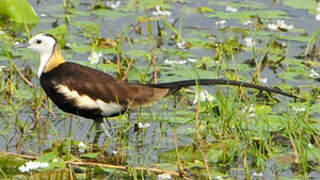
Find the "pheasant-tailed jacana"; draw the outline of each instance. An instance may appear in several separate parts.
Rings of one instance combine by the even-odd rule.
[[[41,86],[53,102],[61,109],[66,112],[70,113],[94,120],[98,124],[105,130],[103,123],[103,118],[117,116],[131,108],[147,104],[158,100],[178,90],[183,87],[199,85],[231,85],[252,88],[296,98],[294,95],[284,92],[277,88],[271,88],[264,86],[238,81],[219,79],[204,79],[177,81],[173,82],[154,84],[132,84],[118,79],[98,70],[78,64],[70,62],[66,62],[61,54],[61,50],[54,36],[47,34],[38,34],[30,39],[27,43],[18,45],[21,47],[26,47],[40,54],[40,63],[37,75],[40,79]]]

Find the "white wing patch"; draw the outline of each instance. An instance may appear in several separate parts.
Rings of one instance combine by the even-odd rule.
[[[76,103],[74,104],[80,108],[93,109],[101,109],[101,110],[103,113],[103,115],[110,115],[112,114],[122,112],[120,111],[124,110],[124,107],[116,103],[107,103],[99,99],[95,100],[86,95],[79,95],[79,93],[78,92],[74,90],[70,90],[67,86],[61,85],[57,85],[56,88],[57,88],[57,92],[63,94],[67,99],[72,100]]]

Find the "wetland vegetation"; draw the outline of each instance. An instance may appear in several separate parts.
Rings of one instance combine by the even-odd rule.
[[[63,179],[126,179],[257,179],[320,179],[320,118],[319,89],[320,69],[319,39],[320,7],[316,0],[243,0],[239,1],[233,0],[134,0],[118,1],[96,0],[40,0],[18,1],[13,9],[8,0],[0,0],[0,81],[0,178],[15,179],[38,179],[42,178]],[[114,118],[109,118],[111,139],[103,135],[96,144],[92,143],[97,131],[91,128],[93,121],[62,112],[49,100],[41,88],[36,75],[39,59],[34,53],[26,49],[16,52],[14,45],[27,41],[31,36],[40,32],[52,33],[62,46],[65,59],[98,69],[130,82],[166,82],[189,79],[210,78],[220,78],[245,81],[278,88],[304,98],[304,102],[281,96],[243,88],[223,86],[186,88],[158,102]]]

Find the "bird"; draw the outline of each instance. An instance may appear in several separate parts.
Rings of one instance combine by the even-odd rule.
[[[36,52],[40,55],[40,62],[36,76],[40,79],[40,83],[47,96],[51,99],[56,106],[65,112],[91,119],[110,137],[103,122],[104,118],[119,116],[129,110],[137,107],[152,103],[178,91],[180,89],[184,87],[200,85],[230,85],[251,88],[278,94],[294,98],[300,98],[292,94],[283,91],[278,88],[269,88],[269,87],[241,81],[222,79],[202,79],[186,80],[162,83],[154,84],[130,83],[116,78],[99,70],[75,63],[65,61],[62,54],[61,49],[56,39],[53,35],[45,33],[41,33],[34,36],[27,42],[19,44],[16,48],[28,48]]]

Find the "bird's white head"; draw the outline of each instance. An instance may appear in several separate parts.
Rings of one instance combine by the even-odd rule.
[[[56,43],[56,39],[52,36],[53,35],[47,34],[42,33],[34,36],[28,41],[28,43],[27,47],[32,50],[39,53],[41,57],[42,56],[47,54],[51,55],[57,42]]]
[[[40,54],[40,63],[37,76],[40,78],[40,77],[42,73],[52,54],[54,53],[55,47],[57,43],[56,39],[52,35],[43,33],[33,36],[24,46]]]

